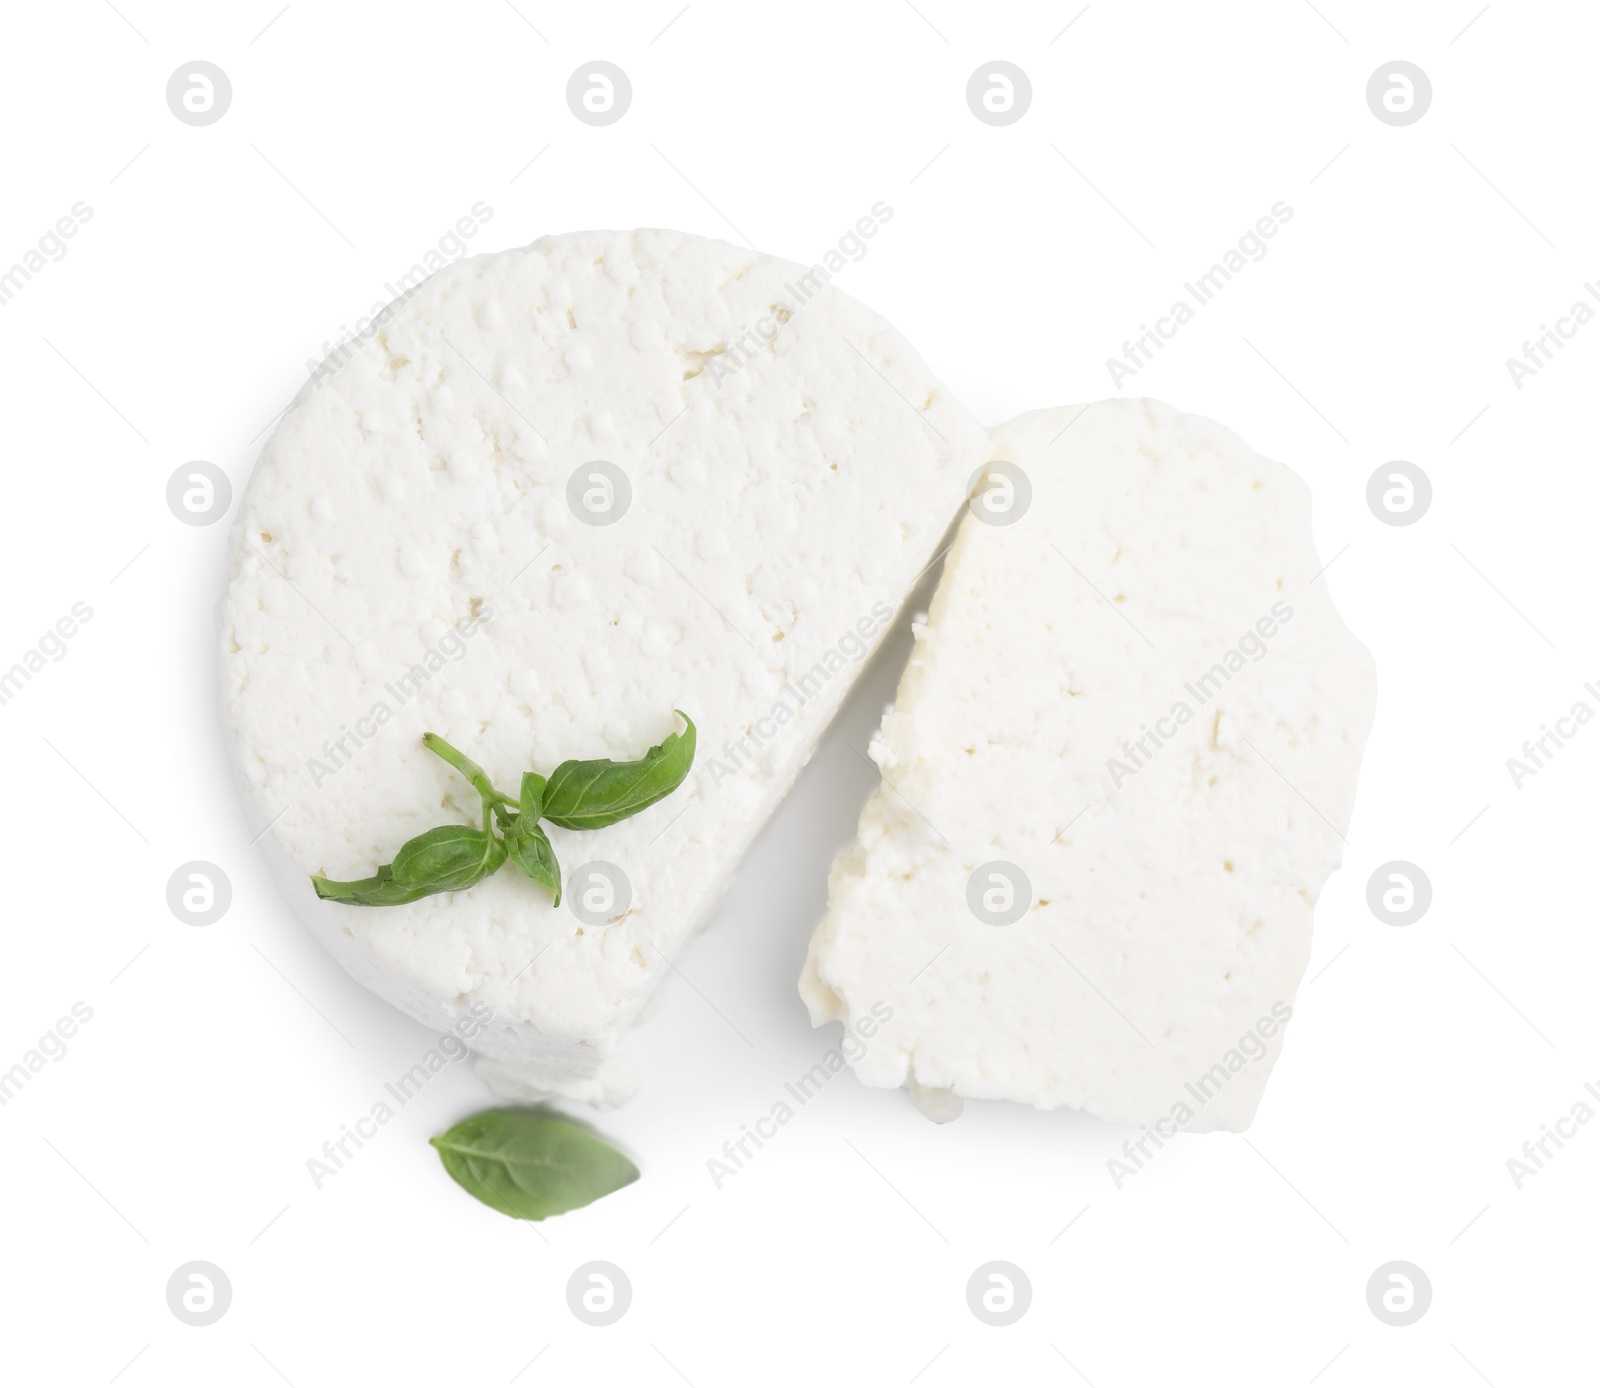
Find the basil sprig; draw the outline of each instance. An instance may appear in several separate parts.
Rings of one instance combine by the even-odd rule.
[[[516,1219],[538,1220],[581,1207],[636,1181],[641,1173],[631,1160],[585,1129],[553,1113],[536,1108],[502,1108],[479,1113],[430,1139],[450,1177],[481,1202]]]
[[[403,844],[391,863],[380,866],[371,878],[337,882],[315,874],[311,881],[319,898],[355,905],[386,906],[403,904],[437,893],[466,890],[497,871],[508,859],[527,877],[553,891],[553,905],[561,903],[561,875],[554,849],[539,820],[574,830],[600,829],[642,811],[678,789],[693,764],[697,731],[688,716],[678,711],[687,731],[672,734],[636,762],[617,762],[606,759],[562,762],[548,778],[531,771],[523,775],[517,799],[497,791],[482,768],[434,733],[425,734],[424,745],[463,775],[481,796],[482,828],[456,824],[435,827]]]

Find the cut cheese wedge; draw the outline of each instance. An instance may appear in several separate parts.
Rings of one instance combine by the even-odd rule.
[[[985,482],[970,504],[894,703],[872,748],[884,778],[832,872],[827,914],[815,935],[799,988],[815,1024],[893,1011],[854,1069],[869,1086],[904,1086],[931,1117],[953,1117],[963,1096],[1082,1109],[1115,1121],[1197,1131],[1247,1127],[1277,1056],[1310,948],[1313,905],[1339,860],[1375,699],[1374,664],[1330,603],[1311,536],[1309,492],[1299,479],[1215,424],[1151,401],[1112,402],[1027,414],[993,432]]]
[[[223,704],[240,774],[286,898],[354,977],[429,1026],[471,1030],[481,1073],[501,1094],[618,1101],[632,1084],[618,1045],[727,884],[734,864],[786,791],[958,511],[986,447],[984,433],[891,326],[829,285],[827,272],[670,231],[576,233],[452,265],[386,311],[322,365],[261,453],[234,529],[220,624]],[[407,839],[439,823],[476,823],[480,804],[470,785],[421,745],[432,730],[482,765],[499,788],[516,796],[522,773],[581,758],[635,759],[681,727],[675,708],[696,722],[700,754],[684,786],[639,815],[595,832],[549,831],[568,885],[563,905],[509,866],[470,890],[377,909],[317,900],[309,877],[366,878]]]

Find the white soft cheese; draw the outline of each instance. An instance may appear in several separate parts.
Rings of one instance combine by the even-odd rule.
[[[993,433],[985,496],[970,508],[993,519],[1021,516],[1002,526],[966,515],[874,754],[885,778],[832,872],[828,913],[815,935],[800,987],[815,1022],[854,1020],[885,1003],[894,1015],[855,1070],[870,1086],[905,1086],[930,1116],[948,1118],[963,1095],[1083,1109],[1117,1121],[1199,1130],[1245,1128],[1256,1108],[1309,954],[1313,904],[1339,859],[1375,698],[1374,665],[1329,602],[1311,537],[1309,492],[1297,477],[1214,424],[1148,400],[1028,413]],[[1014,899],[1014,923],[989,924],[969,907],[969,891],[994,921]]]
[[[826,284],[826,275],[729,245],[664,231],[574,233],[454,265],[420,286],[359,349],[336,353],[296,401],[260,457],[235,526],[220,620],[223,701],[239,767],[283,890],[299,915],[353,976],[421,1021],[444,1028],[486,1003],[494,1020],[477,1034],[481,1073],[502,1093],[619,1100],[632,1082],[616,1046],[726,885],[735,862],[790,785],[912,581],[930,560],[984,455],[984,433],[891,326]],[[471,787],[420,745],[428,729],[453,742],[514,796],[522,772],[574,758],[634,759],[679,727],[675,707],[698,723],[699,757],[685,786],[644,813],[600,832],[549,831],[565,873],[598,859],[624,870],[632,903],[591,925],[509,867],[473,889],[388,909],[317,901],[307,877],[363,878],[422,829],[480,817]],[[583,524],[573,508],[621,517],[608,525]],[[597,461],[621,470],[632,496],[605,476]]]

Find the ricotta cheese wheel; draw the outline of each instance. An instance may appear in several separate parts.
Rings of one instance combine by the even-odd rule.
[[[523,249],[461,261],[426,281],[325,362],[262,450],[231,535],[227,583],[219,614],[223,705],[239,772],[285,897],[351,975],[423,1023],[472,1031],[481,1073],[500,1094],[618,1101],[632,1083],[618,1044],[724,888],[738,859],[785,792],[957,512],[984,454],[985,434],[891,326],[829,285],[827,274],[726,244],[666,231],[592,232],[549,237]],[[481,818],[472,787],[421,745],[428,730],[454,744],[514,797],[522,774],[579,758],[635,759],[681,726],[675,708],[698,725],[698,755],[687,782],[649,810],[600,831],[548,830],[568,883],[563,906],[509,865],[470,890],[374,909],[317,900],[309,877],[365,878],[422,830]]]
[[[984,482],[968,508],[893,706],[872,749],[885,779],[832,872],[828,911],[814,937],[799,988],[814,1021],[873,1019],[877,1034],[853,1065],[867,1085],[904,1086],[931,1117],[953,1117],[963,1096],[1078,1109],[1164,1132],[1246,1128],[1256,1109],[1310,952],[1313,905],[1339,859],[1375,701],[1375,667],[1329,601],[1311,536],[1309,491],[1289,469],[1260,457],[1226,429],[1152,401],[1114,401],[1027,414],[994,431]]]

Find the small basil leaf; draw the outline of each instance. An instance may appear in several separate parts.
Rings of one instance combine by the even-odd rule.
[[[524,813],[515,821],[506,838],[506,849],[510,861],[530,878],[551,889],[554,894],[553,905],[558,907],[561,902],[561,884],[560,871],[553,848],[544,830]]]
[[[432,891],[454,891],[466,889],[498,869],[506,859],[505,845],[494,834],[462,825],[446,825],[429,830],[403,844],[390,867],[392,878],[397,883],[425,885]]]
[[[563,828],[586,830],[602,828],[638,813],[678,789],[693,763],[697,732],[691,720],[679,710],[687,729],[684,734],[672,734],[638,761],[622,763],[606,759],[563,762],[550,776],[543,800],[543,818]]]
[[[523,820],[533,824],[542,816],[544,799],[548,783],[545,777],[533,772],[528,772],[523,775],[520,790],[519,810]]]
[[[628,1158],[581,1127],[535,1107],[488,1110],[467,1119],[430,1140],[449,1175],[472,1196],[497,1211],[519,1219],[538,1220],[581,1207],[637,1180],[640,1172]]]
[[[383,865],[372,878],[350,881],[335,881],[318,876],[312,876],[313,887],[319,898],[349,904],[368,906],[387,906],[405,904],[431,894],[438,889],[425,885],[399,883],[392,880],[390,865]]]

